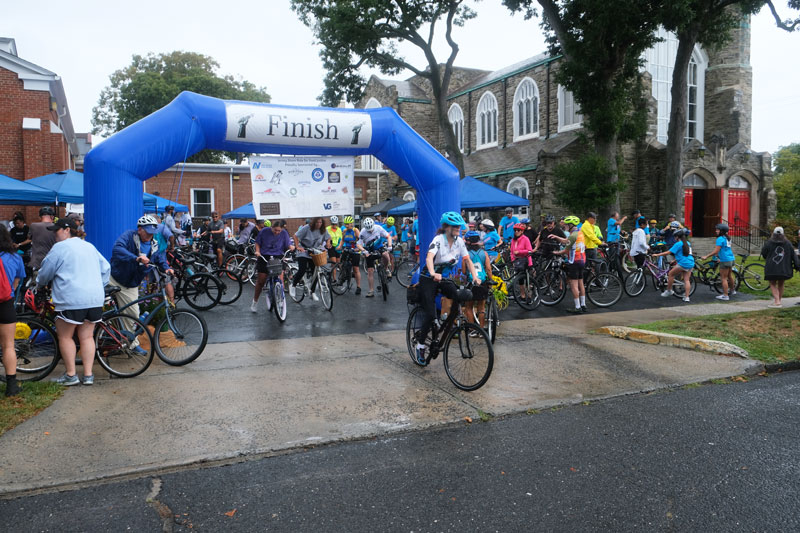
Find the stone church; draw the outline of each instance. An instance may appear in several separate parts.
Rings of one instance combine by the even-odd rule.
[[[543,214],[567,214],[554,200],[554,167],[584,150],[577,136],[582,130],[582,116],[570,93],[554,81],[559,59],[543,54],[492,72],[455,67],[448,97],[448,116],[464,157],[465,173],[530,201],[530,205],[519,209],[517,214],[535,219]],[[684,208],[678,215],[697,237],[713,235],[713,226],[721,220],[764,227],[775,217],[776,199],[772,185],[771,154],[751,152],[752,70],[750,63],[750,18],[744,18],[724,47],[710,51],[697,45],[689,66],[687,127],[683,157]],[[622,213],[630,213],[638,206],[648,218],[666,219],[663,197],[672,72],[678,44],[675,35],[661,30],[662,41],[645,54],[645,85],[649,94],[649,129],[645,139],[621,147],[628,183],[621,197]],[[391,107],[430,143],[447,156],[428,81],[417,75],[403,81],[381,79],[372,75],[357,108]],[[391,193],[409,200],[415,199],[415,192],[392,172],[380,178],[381,201]],[[383,167],[373,156],[361,157],[361,168],[378,169]]]

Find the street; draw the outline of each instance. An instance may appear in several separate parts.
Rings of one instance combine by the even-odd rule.
[[[469,424],[326,446],[219,467],[192,469],[65,492],[0,501],[6,531],[78,531],[117,530],[160,531],[162,526],[159,510],[174,531],[264,530],[269,531],[626,531],[631,530],[788,531],[800,529],[797,428],[800,421],[800,372],[723,385],[707,385],[618,398]]]

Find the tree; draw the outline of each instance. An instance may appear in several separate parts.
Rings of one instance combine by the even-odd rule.
[[[555,79],[572,92],[584,115],[584,125],[591,135],[596,153],[605,159],[610,171],[607,177],[608,184],[615,184],[619,178],[617,158],[619,143],[643,137],[646,131],[646,117],[640,71],[642,54],[657,42],[655,31],[658,27],[661,2],[644,0],[537,0],[543,16],[542,23],[551,54],[563,56]],[[513,11],[524,11],[527,19],[536,16],[538,8],[532,0],[504,0],[504,4]],[[614,195],[612,201],[597,206],[605,216],[619,209],[618,195]]]
[[[555,184],[555,198],[558,203],[568,208],[575,214],[580,217],[595,209],[597,205],[610,205],[615,201],[617,196],[624,188],[624,182],[611,180],[612,170],[606,158],[590,151],[570,162],[560,164],[554,168],[554,174],[557,178]]]
[[[351,103],[361,99],[366,81],[360,70],[364,65],[378,69],[386,75],[395,75],[406,69],[430,82],[439,127],[444,137],[447,152],[463,178],[464,174],[463,158],[447,114],[447,100],[453,66],[459,48],[452,35],[454,26],[462,26],[466,21],[475,17],[475,12],[465,5],[464,0],[427,1],[419,0],[292,0],[292,8],[299,16],[302,22],[313,30],[317,41],[323,47],[320,53],[326,73],[324,91],[320,98],[323,105],[336,106],[344,95]],[[422,69],[410,63],[398,53],[399,42],[411,43],[422,51],[428,67]],[[445,27],[445,36],[450,52],[445,63],[440,65],[433,50],[437,26],[443,18]]]
[[[219,98],[261,102],[270,102],[270,96],[263,87],[258,87],[250,82],[229,76],[220,77],[217,73],[219,65],[212,57],[190,52],[177,51],[165,54],[134,55],[130,65],[113,73],[110,77],[110,85],[102,90],[97,107],[93,108],[92,133],[107,136],[123,129],[168,104],[182,91],[190,91]],[[223,163],[223,152],[206,150],[191,157],[192,162]]]
[[[775,155],[774,162],[774,186],[777,196],[777,214],[779,219],[791,219],[796,223],[800,223],[800,143],[795,143],[785,147],[781,147]]]
[[[777,26],[788,31],[793,31],[800,22],[800,18],[794,21],[782,21],[777,13],[772,1],[756,0],[673,0],[665,4],[663,19],[663,25],[667,30],[675,32],[678,39],[677,53],[674,65],[671,90],[671,104],[666,155],[666,174],[665,207],[667,212],[680,212],[683,203],[682,170],[682,152],[687,124],[688,87],[687,83],[688,69],[695,45],[700,44],[706,47],[720,46],[729,39],[731,30],[740,22],[742,16],[757,13],[764,5],[768,5],[774,16]],[[800,0],[788,0],[789,8],[800,9]]]

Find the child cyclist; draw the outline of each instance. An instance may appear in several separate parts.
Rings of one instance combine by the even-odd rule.
[[[687,239],[689,231],[685,229],[675,231],[674,236],[678,239],[675,243],[672,248],[664,252],[652,255],[655,257],[665,256],[670,253],[675,257],[677,264],[668,272],[668,284],[666,290],[660,294],[663,298],[674,294],[672,287],[676,276],[682,276],[684,283],[684,289],[683,302],[691,302],[689,297],[691,286],[691,274],[695,264],[691,246]]]
[[[441,290],[443,297],[451,299],[457,298],[457,286],[448,280],[442,281],[450,272],[458,268],[458,263],[463,260],[462,269],[468,270],[475,285],[479,286],[481,282],[475,267],[472,262],[463,239],[459,235],[462,227],[467,226],[460,214],[451,211],[443,214],[440,220],[441,228],[430,244],[425,261],[425,267],[421,273],[418,290],[418,296],[423,312],[422,322],[416,334],[417,338],[416,353],[418,363],[424,365],[426,361],[426,347],[424,343],[436,316],[435,299],[437,290]]]
[[[359,265],[360,263],[360,253],[356,246],[360,236],[359,229],[354,227],[354,216],[346,215],[343,220],[345,227],[342,233],[342,256],[348,254],[353,271],[353,275],[356,281],[356,288],[355,295],[361,295],[361,286],[360,288],[361,278]]]
[[[486,327],[485,306],[488,295],[488,286],[483,285],[487,279],[488,273],[491,273],[491,264],[489,256],[485,251],[481,249],[481,241],[479,232],[475,231],[470,231],[464,237],[469,254],[469,258],[474,266],[482,285],[472,287],[473,299],[465,304],[465,314],[469,322],[475,322],[476,316],[482,329]]]

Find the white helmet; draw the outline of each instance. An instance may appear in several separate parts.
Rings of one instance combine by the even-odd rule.
[[[333,224],[338,224],[339,220],[338,216],[334,215],[330,217],[330,223]]]
[[[137,226],[153,225],[157,225],[158,223],[157,219],[151,215],[150,214],[146,214],[144,215],[138,219]]]
[[[494,223],[492,220],[487,218],[487,219],[482,220],[481,223],[482,224],[487,227],[494,227]]]
[[[372,218],[365,218],[363,222],[362,223],[362,227],[363,229],[368,231],[372,230],[374,226],[374,222]]]

